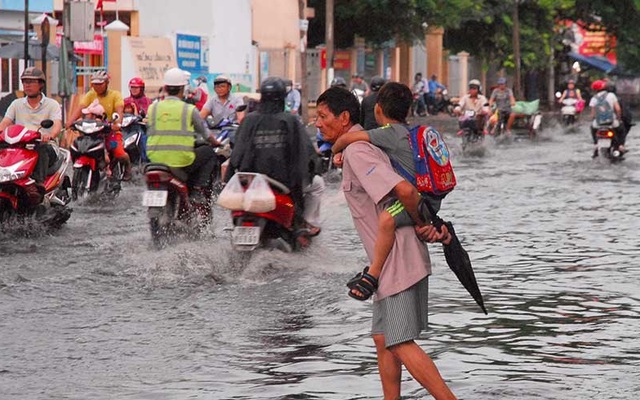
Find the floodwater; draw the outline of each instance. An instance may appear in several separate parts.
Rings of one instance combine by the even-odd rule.
[[[18,236],[10,232],[0,234],[0,399],[382,399],[373,344],[369,334],[371,304],[358,302],[347,297],[344,282],[367,263],[337,181],[329,183],[323,200],[323,232],[309,250],[296,255],[262,250],[249,260],[232,253],[224,226],[229,223],[227,212],[216,210],[216,227],[198,242],[184,240],[158,252],[152,248],[144,209],[140,205],[142,186],[128,185],[115,204],[76,204],[67,226],[52,235]],[[551,128],[537,144],[524,140],[504,146],[490,146],[484,158],[465,158],[459,154],[457,139],[451,138],[459,186],[443,202],[441,215],[452,222],[471,257],[490,315],[484,316],[447,267],[438,245],[430,245],[435,270],[430,282],[430,328],[419,343],[433,358],[459,399],[635,399],[640,392],[640,158],[638,129],[629,134],[627,159],[618,166],[592,159],[588,133],[566,134]],[[405,371],[402,385],[404,399],[431,398]]]

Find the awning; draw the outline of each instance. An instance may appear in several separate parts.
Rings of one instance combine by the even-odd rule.
[[[569,52],[567,55],[571,58],[590,67],[604,72],[608,74],[615,74],[616,70],[616,65],[612,63],[606,58],[602,56],[585,56],[578,53],[573,52]]]

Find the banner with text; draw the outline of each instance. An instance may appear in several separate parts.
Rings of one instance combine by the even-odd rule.
[[[162,87],[163,77],[166,70],[177,66],[176,59],[170,39],[166,38],[160,38],[126,37],[122,39],[128,40],[135,70],[135,75],[140,77],[145,81],[147,94],[155,94]]]

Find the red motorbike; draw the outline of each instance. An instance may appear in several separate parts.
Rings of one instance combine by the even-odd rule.
[[[109,198],[117,197],[121,189],[121,183],[124,173],[124,167],[117,161],[110,170],[105,159],[105,132],[110,125],[99,120],[85,120],[75,121],[73,128],[81,134],[72,144],[70,148],[73,161],[73,175],[71,191],[73,201],[95,194],[102,194]]]
[[[159,163],[150,163],[145,166],[144,172],[147,188],[143,195],[142,205],[148,208],[148,214],[152,239],[155,246],[160,247],[164,246],[168,238],[179,232],[198,235],[211,221],[212,216],[211,209],[211,202],[213,190],[211,186],[201,193],[199,198],[191,193],[187,185],[188,176],[184,171]]]
[[[262,174],[268,183],[275,197],[275,205],[271,211],[253,213],[243,210],[232,210],[232,217],[233,227],[225,229],[231,231],[231,242],[234,249],[238,251],[252,251],[259,247],[275,247],[287,252],[296,251],[310,244],[311,238],[307,229],[295,229],[294,224],[294,203],[290,194],[290,190],[283,184]],[[249,187],[254,177],[261,174],[242,172],[236,173],[245,191]]]
[[[33,172],[37,162],[38,154],[35,148],[41,137],[40,128],[36,130],[31,130],[21,125],[12,125],[0,133],[0,223],[5,223],[13,221],[24,222],[26,218],[35,217],[41,222],[53,227],[61,225],[67,221],[70,216],[71,210],[67,206],[70,200],[68,190],[71,181],[65,172],[72,161],[68,150],[60,148],[56,144],[51,145],[55,153],[55,157],[50,160],[44,184],[45,188],[44,201],[37,205],[32,204],[27,195],[27,187],[36,183],[30,177]],[[54,125],[52,120],[43,120],[39,126],[46,129]]]

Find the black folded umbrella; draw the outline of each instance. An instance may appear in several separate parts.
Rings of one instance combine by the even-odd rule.
[[[482,295],[476,280],[470,259],[468,254],[461,244],[455,233],[453,226],[450,222],[444,222],[445,225],[452,236],[451,242],[447,245],[443,245],[444,254],[447,263],[458,279],[480,307],[485,314],[487,314]]]
[[[421,211],[424,215],[424,209],[421,207],[426,207],[430,216],[430,222],[439,230],[442,225],[445,225],[452,237],[451,243],[443,245],[444,254],[448,265],[461,283],[470,294],[485,314],[487,314],[482,295],[476,280],[468,253],[462,246],[456,234],[451,222],[446,222],[442,220],[428,200],[425,199],[420,203]]]

